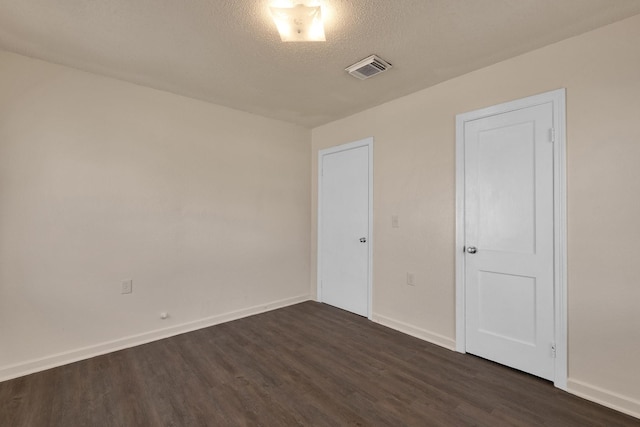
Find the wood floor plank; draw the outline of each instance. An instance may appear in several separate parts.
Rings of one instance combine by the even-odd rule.
[[[630,417],[556,389],[548,382],[476,357],[453,352],[371,322],[359,316],[322,304],[306,302],[300,304],[181,335],[0,383],[0,426],[22,427],[59,426],[462,426],[548,426],[613,427],[640,426],[640,420]]]

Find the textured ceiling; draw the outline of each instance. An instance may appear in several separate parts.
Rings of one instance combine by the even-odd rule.
[[[639,0],[324,0],[327,42],[305,43],[282,43],[269,14],[269,0],[0,0],[0,49],[38,58],[309,127],[320,125],[528,51],[640,13]],[[368,80],[360,81],[343,72],[345,67],[374,53],[391,62],[394,69]]]

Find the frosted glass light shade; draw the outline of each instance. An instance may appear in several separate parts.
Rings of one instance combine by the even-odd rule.
[[[271,13],[280,35],[282,42],[321,41],[326,41],[325,36],[321,10],[321,6],[306,6],[302,4],[298,4],[292,7],[270,7]]]

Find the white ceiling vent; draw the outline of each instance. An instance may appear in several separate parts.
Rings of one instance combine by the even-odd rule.
[[[375,55],[372,55],[350,66],[345,69],[348,73],[357,78],[363,80],[372,77],[393,67],[391,64]]]

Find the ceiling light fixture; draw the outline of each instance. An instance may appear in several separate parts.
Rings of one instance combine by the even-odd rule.
[[[325,37],[321,7],[320,5],[307,6],[301,3],[286,7],[270,6],[271,13],[280,35],[282,42],[326,41]]]

